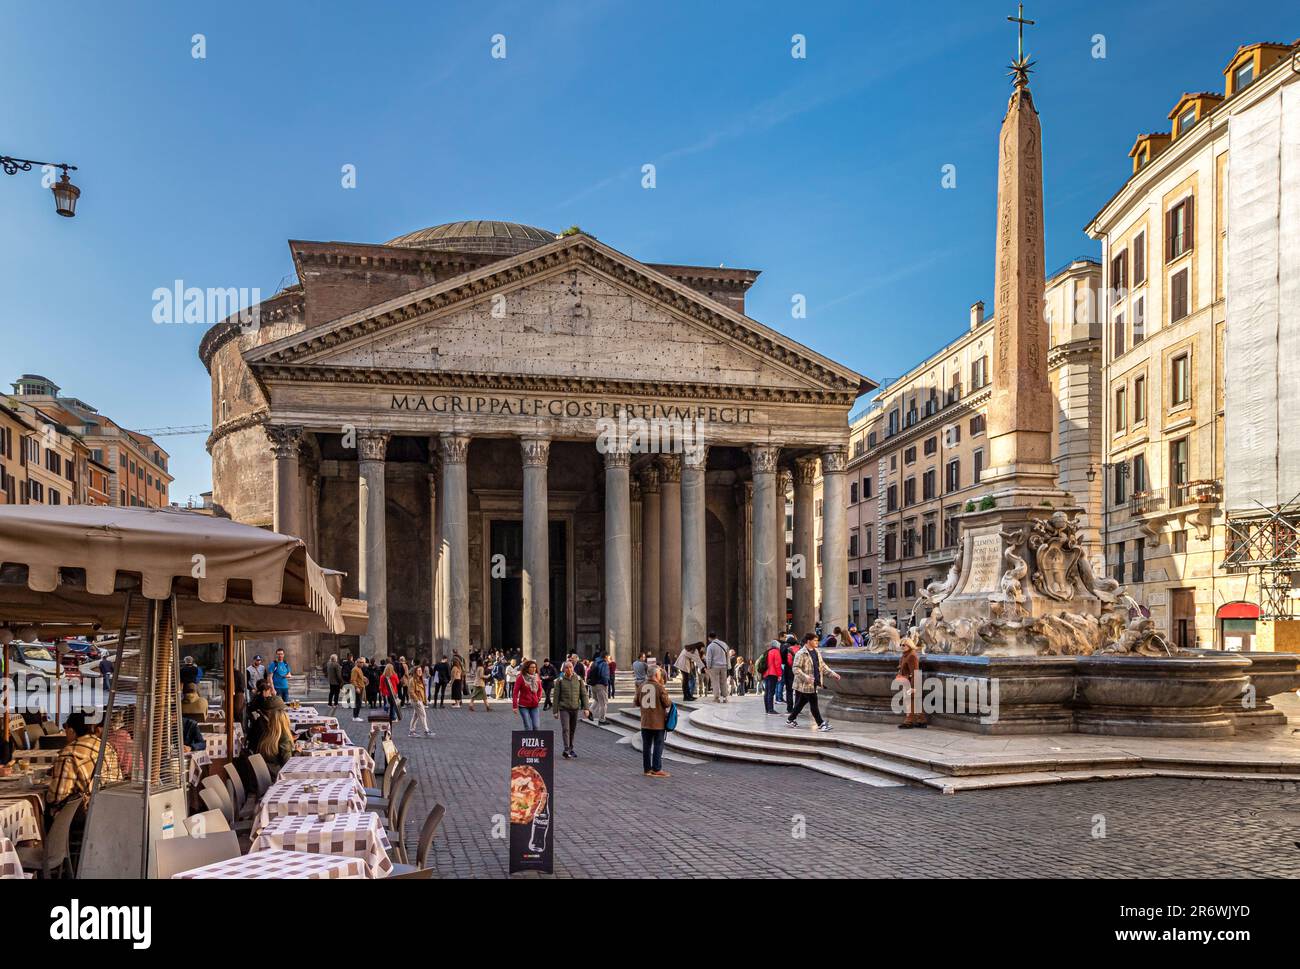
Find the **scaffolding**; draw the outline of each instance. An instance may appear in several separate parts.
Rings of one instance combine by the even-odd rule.
[[[1260,597],[1260,619],[1266,621],[1291,620],[1297,618],[1297,596],[1300,592],[1300,493],[1289,502],[1272,508],[1260,504],[1258,512],[1230,514],[1227,519],[1227,555],[1221,566],[1225,571],[1249,574],[1255,578]]]

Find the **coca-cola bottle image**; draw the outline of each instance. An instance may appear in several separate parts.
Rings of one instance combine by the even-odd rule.
[[[541,853],[545,851],[550,823],[549,798],[543,807],[534,817],[532,824],[528,849],[531,852]]]

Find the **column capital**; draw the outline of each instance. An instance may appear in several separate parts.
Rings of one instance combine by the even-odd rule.
[[[777,495],[783,498],[788,490],[790,489],[793,477],[793,473],[789,469],[778,468],[776,472],[776,489]]]
[[[462,465],[466,463],[471,437],[467,435],[459,434],[442,434],[439,439],[440,443],[442,460],[446,464]]]
[[[391,432],[376,430],[358,430],[357,435],[358,458],[362,461],[384,461],[386,449],[391,436]]]
[[[607,469],[627,468],[630,467],[630,451],[625,447],[615,447],[604,451],[604,464]]]
[[[848,448],[844,445],[837,445],[824,448],[821,455],[822,470],[824,474],[843,472],[847,470],[848,456]]]
[[[632,476],[629,481],[630,499],[633,502],[639,502],[642,498],[642,491],[640,479],[636,476]]]
[[[547,468],[549,458],[550,439],[535,437],[520,438],[522,460],[525,467],[534,467]]]
[[[682,460],[685,467],[694,470],[704,471],[707,464],[709,445],[697,444],[684,449]]]
[[[777,465],[780,455],[781,449],[780,445],[752,445],[747,448],[749,454],[753,473],[774,473],[777,469]]]
[[[300,456],[300,451],[304,436],[304,430],[303,426],[289,425],[265,424],[264,429],[276,458],[296,458]]]
[[[681,456],[676,454],[660,454],[659,458],[660,468],[660,480],[664,483],[680,483],[682,466]]]
[[[653,466],[643,471],[639,475],[642,493],[646,495],[659,494],[659,470]]]
[[[819,471],[818,458],[809,456],[797,459],[795,463],[795,481],[796,485],[810,486],[815,484]]]

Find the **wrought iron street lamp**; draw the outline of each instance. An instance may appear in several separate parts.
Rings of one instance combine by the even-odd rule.
[[[70,218],[75,216],[76,205],[80,195],[80,189],[70,181],[68,171],[77,170],[77,166],[63,163],[51,163],[0,155],[0,166],[6,174],[11,175],[32,170],[33,166],[37,166],[62,169],[62,176],[51,188],[55,199],[56,211],[59,215]]]

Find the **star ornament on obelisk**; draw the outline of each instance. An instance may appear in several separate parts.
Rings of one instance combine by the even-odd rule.
[[[1024,51],[1024,27],[1036,25],[1034,20],[1028,20],[1023,17],[1024,10],[1023,3],[1019,3],[1017,17],[1008,16],[1007,21],[1018,23],[1018,52],[1017,57],[1010,66],[1009,76],[1014,77],[1016,87],[1022,87],[1028,85],[1028,76],[1035,62],[1028,59]]]

